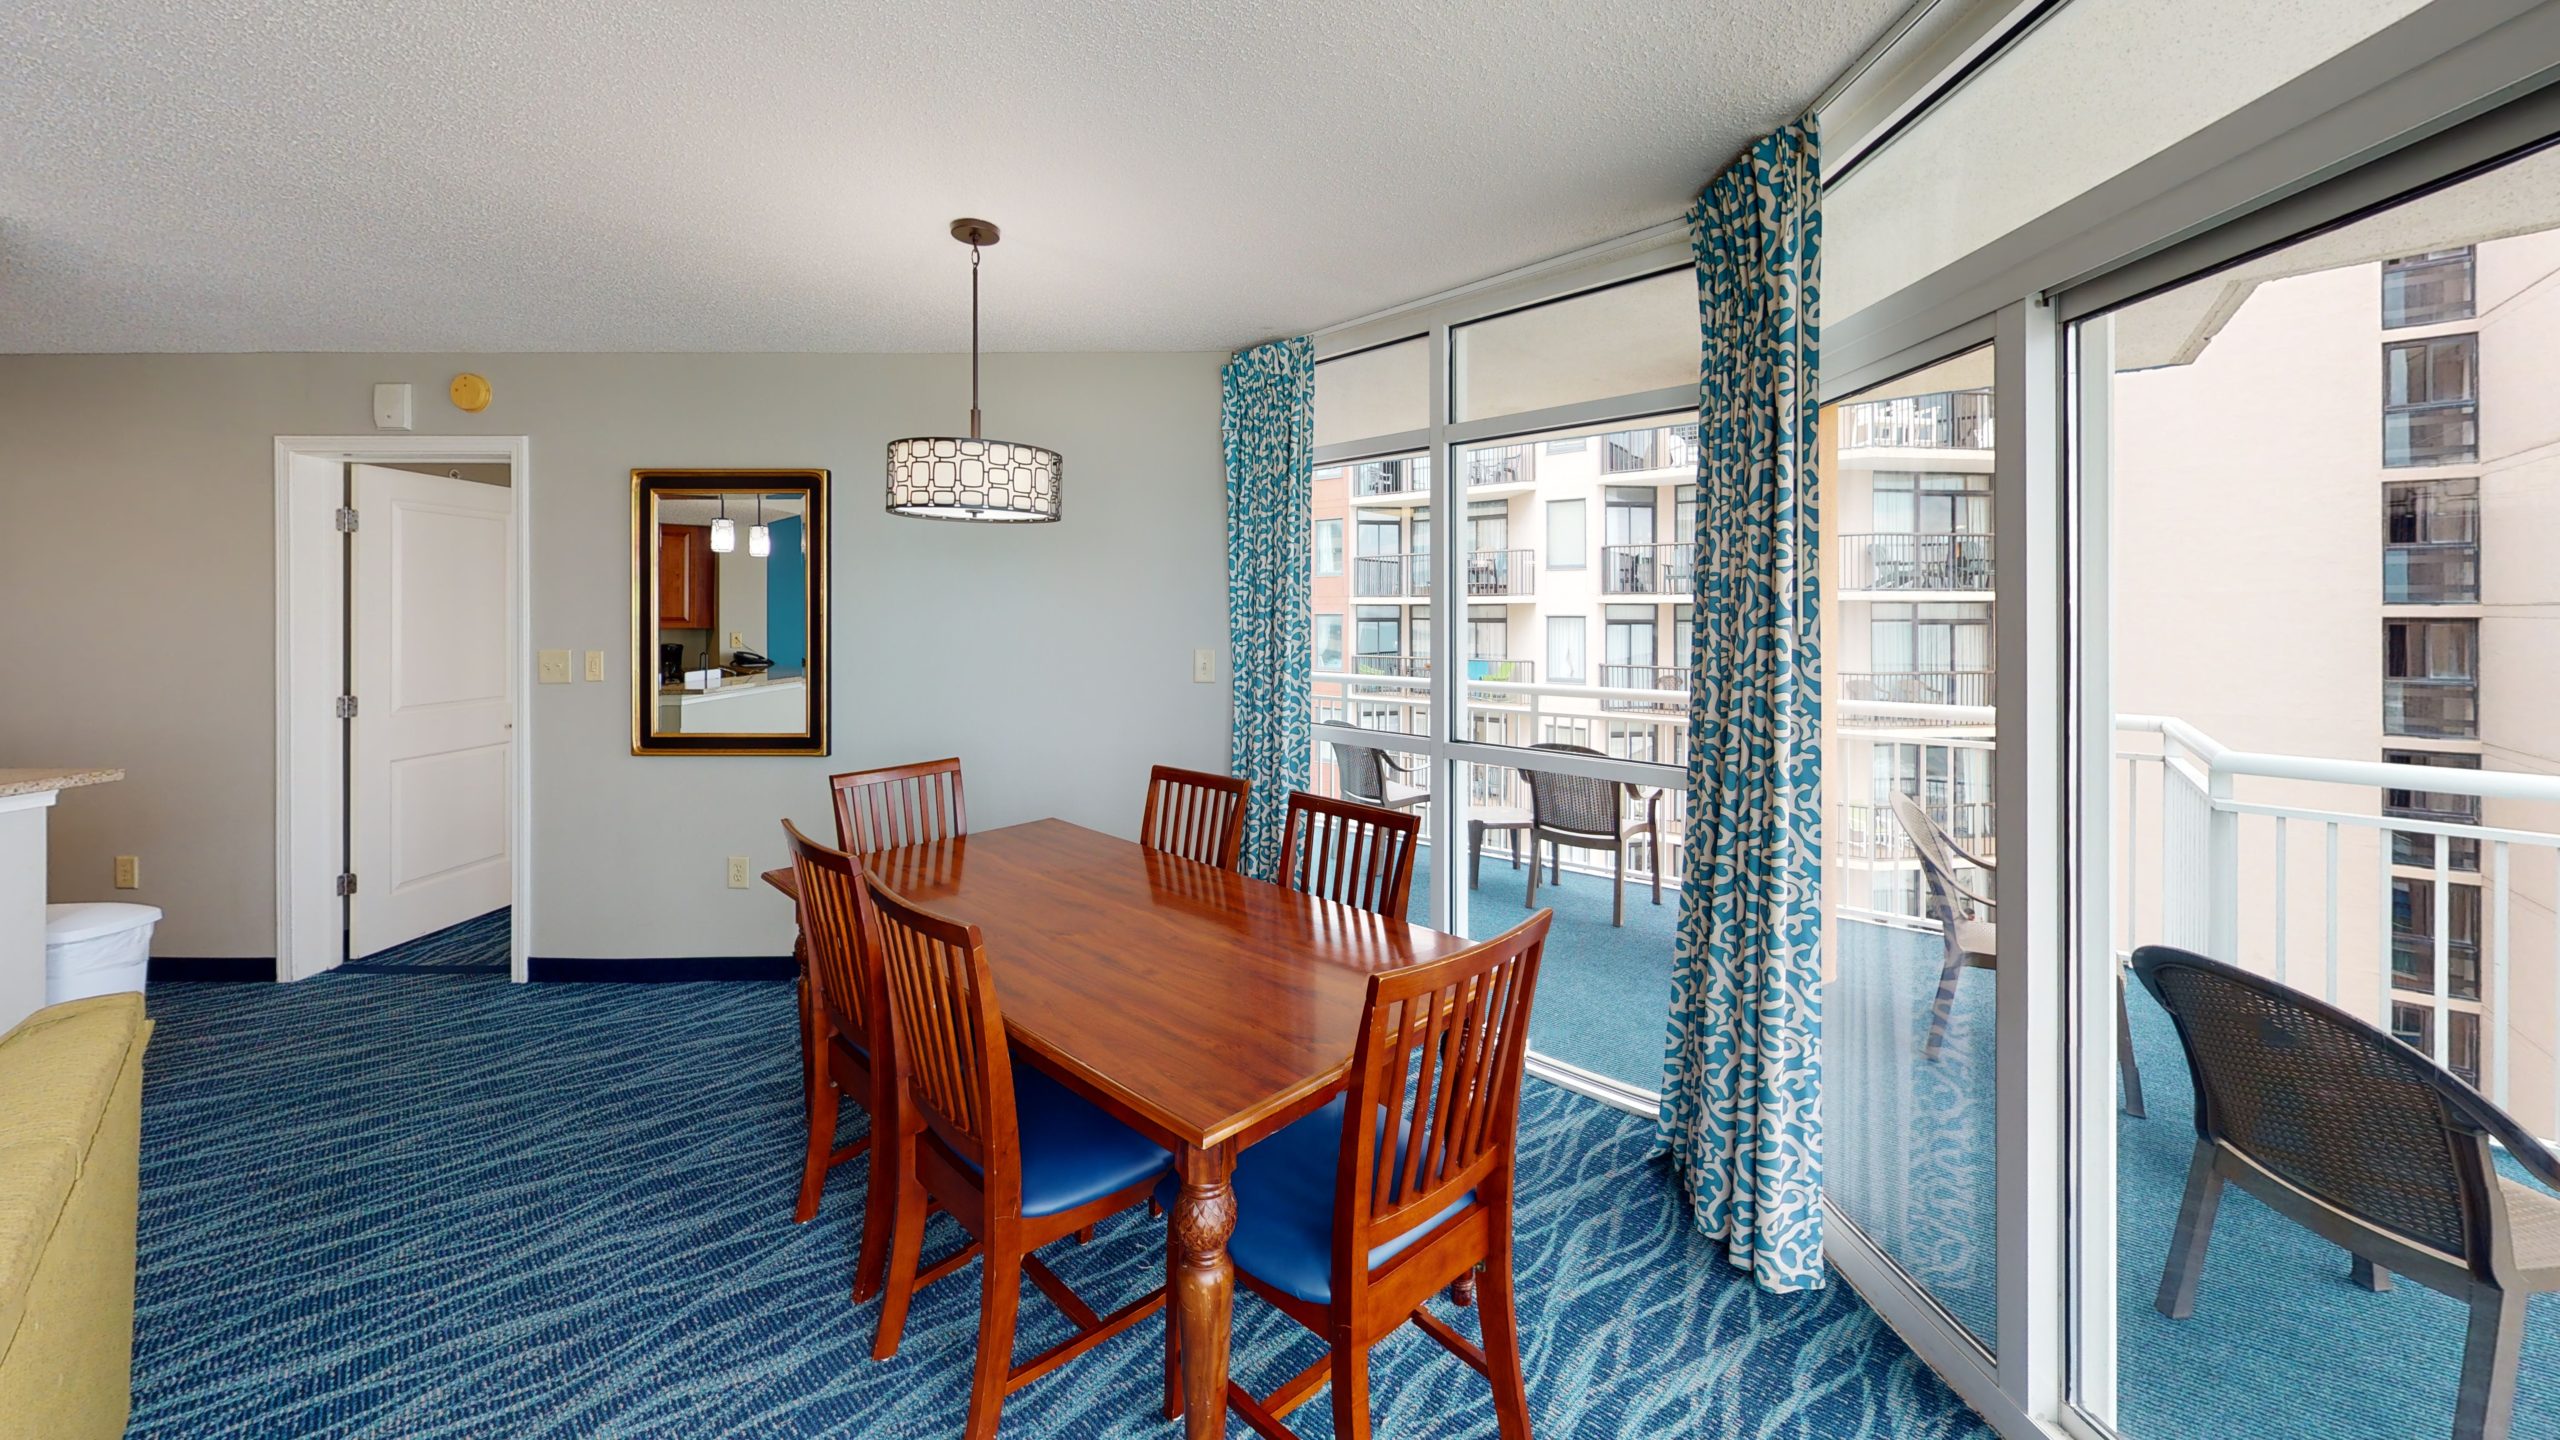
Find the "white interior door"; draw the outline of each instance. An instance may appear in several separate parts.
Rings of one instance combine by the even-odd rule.
[[[355,463],[349,475],[357,515],[349,579],[350,669],[357,709],[351,724],[348,796],[351,861],[357,884],[349,906],[349,956],[357,959],[510,904],[513,683],[509,541],[513,495],[509,488]]]

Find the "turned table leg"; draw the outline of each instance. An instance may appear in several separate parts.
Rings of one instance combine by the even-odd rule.
[[[1235,1270],[1225,1245],[1237,1220],[1231,1178],[1235,1158],[1227,1146],[1206,1150],[1184,1148],[1178,1160],[1182,1183],[1169,1221],[1175,1252],[1172,1303],[1179,1341],[1179,1363],[1186,1436],[1191,1440],[1223,1440],[1226,1434],[1228,1366]]]

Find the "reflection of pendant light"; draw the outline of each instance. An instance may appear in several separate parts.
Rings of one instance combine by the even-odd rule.
[[[760,558],[769,556],[772,548],[770,531],[761,518],[761,492],[756,497],[756,522],[750,529],[748,535],[748,552],[750,556]]]
[[[715,553],[729,553],[734,551],[736,543],[734,522],[725,516],[725,494],[720,500],[721,514],[712,521],[710,535],[710,549]]]
[[[1056,521],[1061,517],[1061,455],[1043,447],[981,438],[978,399],[978,274],[981,247],[998,243],[998,227],[987,221],[964,218],[951,223],[951,234],[972,249],[972,400],[968,438],[922,437],[892,441],[887,450],[887,509],[893,514],[934,519],[1028,522]]]

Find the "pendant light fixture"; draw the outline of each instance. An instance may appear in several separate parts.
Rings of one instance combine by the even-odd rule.
[[[732,553],[737,545],[734,523],[725,514],[725,494],[720,499],[721,514],[711,522],[709,548],[713,553]]]
[[[748,552],[751,557],[762,558],[770,556],[772,546],[770,530],[762,520],[761,513],[762,496],[759,492],[756,497],[756,520],[748,534]]]
[[[1000,233],[992,222],[964,217],[951,223],[952,236],[970,247],[972,308],[970,425],[967,437],[919,437],[892,441],[887,450],[887,509],[893,514],[932,519],[1047,523],[1061,518],[1062,456],[1040,446],[982,438],[978,390],[978,273],[982,248],[997,243]]]

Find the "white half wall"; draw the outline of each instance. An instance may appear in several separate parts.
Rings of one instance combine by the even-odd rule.
[[[1149,764],[1224,768],[1231,690],[1190,681],[1193,647],[1227,648],[1218,354],[997,355],[984,362],[990,433],[1049,444],[1067,456],[1065,520],[1018,528],[893,520],[879,506],[887,441],[966,421],[966,356],[736,355],[332,355],[0,356],[0,602],[22,622],[0,633],[0,765],[121,765],[129,777],[54,813],[51,899],[133,899],[165,909],[154,951],[193,958],[274,954],[274,437],[368,433],[374,382],[414,384],[417,433],[530,435],[532,646],[575,650],[571,685],[533,686],[534,955],[579,958],[781,955],[790,947],[787,911],[766,888],[726,889],[724,858],[744,853],[759,871],[784,862],[780,817],[831,835],[825,776],[837,770],[954,753],[966,761],[973,823],[982,828],[1051,815],[1134,836]],[[824,466],[833,471],[834,755],[822,759],[630,756],[630,469],[661,466]],[[443,400],[447,379],[463,369],[489,376],[496,399],[475,416]],[[140,855],[144,889],[111,891],[113,855]],[[607,654],[605,681],[583,680],[588,649]]]

